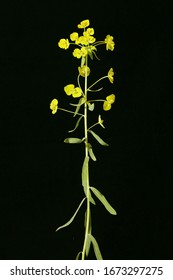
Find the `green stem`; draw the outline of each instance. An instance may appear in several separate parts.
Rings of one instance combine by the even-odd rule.
[[[98,122],[94,124],[88,128],[88,132],[91,128],[96,127],[94,126],[101,124]]]
[[[100,101],[104,102],[106,100],[104,99],[97,99],[95,100],[88,100],[88,103]]]
[[[102,77],[92,84],[88,89],[89,91],[90,89],[91,88],[99,82],[104,79],[108,77],[109,76],[104,76]]]
[[[70,113],[74,114],[75,112],[68,110],[58,107],[58,110],[60,110]],[[76,114],[76,115],[85,116],[83,114],[77,113]]]
[[[83,247],[82,254],[82,260],[84,260],[85,259],[86,249],[87,240],[89,231],[90,219],[90,205],[89,194],[90,190],[89,189],[89,167],[86,169],[88,170],[87,179],[87,187],[86,192],[87,202],[86,219],[85,234]],[[85,91],[84,89],[85,96],[86,102],[85,100],[84,109],[84,124],[85,142],[85,157],[89,158],[87,157],[89,156],[88,149],[88,136],[87,119],[87,114],[88,110],[87,105],[87,72],[85,75]],[[85,65],[87,66],[88,61],[88,57],[86,55],[86,60]]]

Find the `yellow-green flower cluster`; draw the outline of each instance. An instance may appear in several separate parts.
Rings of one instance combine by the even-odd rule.
[[[80,76],[85,77],[85,76],[89,76],[90,74],[90,68],[87,66],[85,65],[81,67],[78,67],[78,69]]]
[[[58,100],[57,99],[53,99],[50,104],[50,109],[52,110],[52,114],[55,114],[57,112],[58,108]]]
[[[107,95],[106,99],[103,104],[103,108],[106,112],[107,111],[111,109],[111,105],[115,102],[115,96],[116,95],[112,94],[108,96]]]
[[[108,73],[108,78],[111,83],[115,82],[114,81],[114,73],[113,68],[110,68],[109,72]]]
[[[62,39],[58,42],[58,46],[63,49],[65,49],[65,50],[69,48],[70,44],[78,46],[78,47],[74,49],[73,54],[73,56],[79,59],[88,55],[89,54],[91,58],[92,56],[92,52],[97,51],[96,46],[103,44],[106,44],[106,50],[110,50],[112,51],[114,50],[114,46],[115,44],[113,40],[113,36],[109,35],[107,35],[104,41],[101,41],[97,42],[95,37],[93,36],[94,34],[94,28],[88,27],[90,25],[90,21],[88,19],[82,21],[77,25],[78,29],[83,29],[83,31],[82,35],[79,35],[78,32],[72,32],[70,35],[70,40],[73,42],[69,42],[69,39]]]
[[[106,46],[106,50],[110,50],[113,51],[114,49],[115,44],[113,40],[114,39],[113,36],[107,35],[105,39]]]
[[[80,87],[76,87],[72,84],[70,84],[64,87],[64,89],[65,93],[69,96],[71,95],[75,98],[77,98],[81,96],[82,95],[82,91]]]

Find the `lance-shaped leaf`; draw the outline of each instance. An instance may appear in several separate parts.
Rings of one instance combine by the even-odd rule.
[[[66,227],[72,223],[79,210],[83,203],[86,198],[87,197],[83,198],[83,200],[82,200],[74,214],[68,222],[61,226],[56,229],[56,231],[57,231],[65,227]]]
[[[76,123],[76,124],[73,130],[69,130],[68,132],[70,133],[75,131],[79,125],[80,122],[83,117],[84,116],[80,116]]]
[[[88,179],[89,169],[88,163],[89,161],[89,157],[85,157],[82,168],[82,185],[84,189],[84,194],[85,192],[86,197],[89,197],[90,202],[94,204],[95,204],[95,202],[91,195],[90,190],[86,188],[89,188],[89,177]]]
[[[82,185],[85,189],[88,185],[89,183],[88,175],[89,173],[88,174],[89,170],[88,164],[89,162],[89,158],[90,157],[86,156],[85,157],[82,168]]]
[[[85,59],[86,60],[84,56],[82,56],[81,61],[81,67],[83,67],[85,63]]]
[[[85,98],[83,97],[81,98],[80,98],[78,103],[76,104],[77,103],[73,104],[75,103],[70,103],[70,105],[76,107],[80,107],[84,102],[85,104]]]
[[[89,236],[87,234],[86,245],[86,256],[88,256],[90,250],[91,242],[91,238],[87,237]],[[90,217],[89,222],[90,220],[88,232],[90,235],[92,230],[91,221],[91,214],[90,212]],[[86,226],[86,211],[85,213],[85,228]]]
[[[94,235],[88,234],[88,238],[91,240],[93,247],[95,255],[98,261],[99,260],[103,260],[100,250],[98,244],[96,240],[93,236]]]
[[[90,188],[98,199],[100,200],[110,214],[115,215],[117,214],[113,207],[111,206],[103,194],[95,188],[94,187],[90,187]]]
[[[89,142],[88,144],[88,148],[89,154],[92,160],[95,161],[97,160],[94,154],[92,148],[92,146]]]
[[[76,260],[79,260],[80,256],[81,254],[82,256],[82,251],[78,252],[78,253],[76,257]]]
[[[81,105],[85,103],[85,98],[81,97],[83,98],[80,98],[78,103],[76,107],[76,109],[74,113],[74,118],[76,116],[80,109]]]
[[[82,143],[84,139],[76,138],[67,138],[63,141],[66,143],[73,144],[77,144]]]
[[[109,146],[109,144],[108,144],[101,139],[100,136],[97,135],[94,131],[90,130],[87,131],[90,132],[93,136],[101,145],[105,146]]]

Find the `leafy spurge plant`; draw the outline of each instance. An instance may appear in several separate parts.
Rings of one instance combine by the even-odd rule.
[[[94,58],[98,58],[96,53],[97,51],[97,47],[104,44],[107,50],[113,51],[115,45],[113,36],[109,35],[102,41],[96,41],[94,34],[94,29],[90,27],[90,22],[88,19],[80,22],[77,27],[82,31],[82,35],[79,35],[77,31],[70,34],[70,39],[60,39],[58,46],[62,49],[67,50],[70,46],[74,46],[73,53],[72,53],[74,57],[80,60],[80,65],[77,70],[77,79],[76,84],[69,84],[64,87],[64,90],[66,94],[78,100],[77,103],[69,103],[75,110],[67,110],[60,107],[57,99],[53,99],[50,104],[50,108],[53,114],[60,110],[73,114],[77,119],[76,123],[73,129],[68,132],[71,133],[75,131],[83,120],[83,129],[84,133],[83,138],[71,137],[65,139],[63,142],[73,144],[84,143],[85,155],[82,167],[81,176],[82,184],[84,192],[84,196],[77,209],[69,221],[63,225],[57,228],[57,231],[71,224],[82,205],[86,202],[86,210],[84,219],[85,231],[83,247],[75,259],[80,259],[84,260],[89,254],[91,243],[92,245],[97,259],[103,259],[97,242],[92,233],[91,216],[91,204],[96,205],[93,195],[103,204],[110,214],[116,215],[116,212],[106,199],[104,195],[97,189],[90,184],[89,171],[89,161],[91,160],[96,161],[96,157],[93,151],[90,141],[90,137],[95,139],[100,145],[107,146],[109,145],[98,135],[94,132],[93,128],[99,124],[104,129],[103,121],[100,114],[96,123],[89,125],[88,122],[88,117],[89,111],[94,111],[95,103],[99,102],[103,102],[103,110],[107,111],[111,109],[112,105],[115,101],[115,96],[113,93],[107,96],[106,99],[97,99],[92,97],[102,90],[102,88],[94,88],[102,79],[108,79],[113,85],[114,79],[114,73],[113,68],[110,68],[107,74],[100,78],[90,85],[88,85],[88,77],[91,71],[89,67],[89,59],[93,60]],[[83,86],[81,86],[81,79],[83,79]]]

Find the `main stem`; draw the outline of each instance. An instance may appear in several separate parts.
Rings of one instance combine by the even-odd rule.
[[[87,201],[86,220],[85,227],[85,235],[83,247],[82,254],[82,260],[84,260],[85,259],[86,249],[87,240],[89,231],[90,219],[90,208],[89,191],[89,163],[86,164],[88,164],[87,169],[88,170],[87,177],[87,187],[86,191]],[[85,143],[85,157],[88,158],[88,135],[87,118],[87,111],[88,113],[87,104],[87,70],[85,73],[85,81],[84,92],[86,100],[84,106],[84,125]],[[88,63],[88,56],[86,56],[85,66],[87,67]]]

